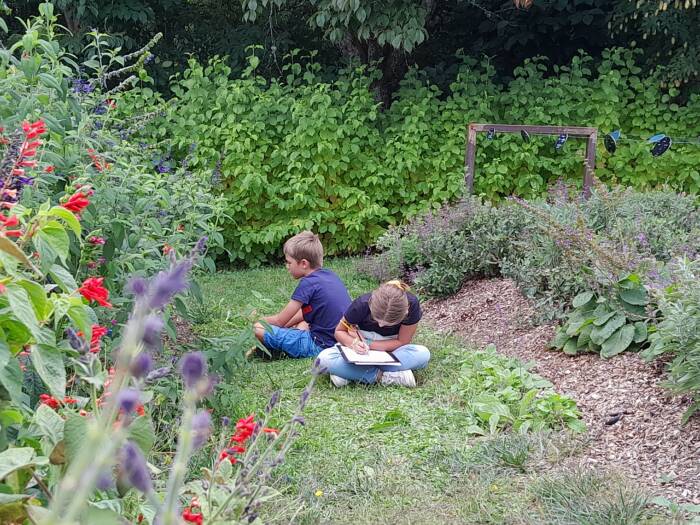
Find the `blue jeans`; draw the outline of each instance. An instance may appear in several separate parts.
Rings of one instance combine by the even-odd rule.
[[[430,352],[424,345],[408,344],[398,348],[392,352],[401,362],[401,366],[369,366],[352,364],[347,362],[336,347],[327,348],[319,354],[320,366],[327,369],[328,373],[349,380],[369,384],[376,383],[380,371],[386,372],[421,369],[426,367],[430,359]]]
[[[271,326],[272,332],[265,332],[263,338],[263,343],[268,349],[281,351],[294,358],[299,358],[316,357],[322,349],[316,345],[309,331],[292,328],[283,328],[275,326]]]

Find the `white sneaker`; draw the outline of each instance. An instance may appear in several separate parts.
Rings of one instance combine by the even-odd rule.
[[[337,387],[343,387],[348,385],[350,381],[339,376],[333,375],[331,373],[330,378],[331,382]]]
[[[381,377],[380,384],[386,386],[391,385],[395,385],[409,387],[416,387],[416,382],[412,370],[403,370],[405,371],[385,372],[384,371]]]

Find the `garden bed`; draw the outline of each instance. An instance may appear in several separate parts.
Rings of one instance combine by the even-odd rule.
[[[590,443],[583,456],[574,460],[615,472],[621,472],[657,493],[680,502],[700,503],[700,417],[694,417],[683,427],[680,423],[682,414],[689,406],[690,398],[672,397],[660,385],[663,379],[659,369],[643,361],[635,354],[629,353],[607,360],[593,354],[569,356],[560,351],[548,350],[548,344],[555,334],[555,325],[549,324],[536,326],[528,320],[533,317],[534,309],[520,293],[512,281],[505,279],[469,280],[457,294],[446,299],[428,301],[425,305],[425,319],[438,329],[455,333],[479,347],[494,344],[500,353],[533,363],[533,370],[551,381],[557,391],[575,398],[589,431]]]

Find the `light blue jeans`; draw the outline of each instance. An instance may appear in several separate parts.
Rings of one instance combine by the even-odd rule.
[[[392,352],[401,362],[401,366],[369,366],[352,364],[347,362],[336,347],[331,347],[323,350],[318,356],[321,367],[326,369],[329,374],[338,376],[347,380],[370,384],[376,383],[380,371],[386,372],[421,369],[426,367],[430,359],[430,352],[424,345],[408,344],[398,348]],[[390,339],[376,336],[372,340],[385,339]]]

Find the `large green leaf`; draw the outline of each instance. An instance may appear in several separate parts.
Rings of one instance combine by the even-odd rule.
[[[648,329],[646,323],[640,321],[633,324],[635,328],[634,339],[634,343],[640,343],[646,340],[648,335]]]
[[[590,291],[586,291],[588,292],[583,292],[577,295],[573,300],[572,304],[574,308],[579,308],[585,305],[591,301],[594,297],[594,293]]]
[[[564,353],[568,354],[569,355],[576,355],[578,351],[578,348],[577,341],[576,337],[571,337],[566,343],[563,348]]]
[[[64,427],[64,420],[51,408],[44,404],[40,404],[36,410],[32,420],[34,426],[37,434],[43,438],[47,446],[44,449],[44,454],[49,456],[57,444],[63,439]]]
[[[89,341],[91,339],[92,331],[92,324],[96,323],[93,310],[89,306],[82,304],[74,305],[69,308],[67,314],[79,330],[83,332],[84,337]]]
[[[26,279],[17,281],[17,284],[26,290],[31,300],[31,302],[38,320],[42,322],[45,321],[50,313],[50,307],[48,303],[47,295],[45,289],[37,283]]]
[[[132,440],[143,452],[146,457],[149,454],[155,441],[155,432],[151,419],[145,416],[141,416],[136,418],[135,418],[129,426],[129,435],[128,439]]]
[[[37,372],[46,385],[53,396],[62,399],[65,395],[66,374],[63,353],[58,349],[53,346],[43,345],[33,345],[30,354],[32,362]]]
[[[67,293],[72,293],[79,287],[71,273],[62,266],[56,264],[51,267],[48,273],[57,284]]]
[[[0,454],[0,481],[13,472],[20,469],[36,465],[42,465],[47,463],[48,459],[44,457],[36,457],[36,453],[34,449],[30,447],[25,447],[21,448],[9,448]]]
[[[635,330],[634,326],[630,324],[627,324],[620,328],[601,345],[601,356],[606,358],[611,357],[620,353],[627,349],[633,341]]]
[[[72,212],[61,206],[55,206],[48,211],[48,214],[63,219],[75,234],[78,238],[81,234],[82,229],[80,223]]]
[[[13,358],[11,358],[4,367],[0,368],[0,384],[8,394],[11,401],[17,406],[22,406],[25,397],[22,391],[23,375],[17,360]]]
[[[594,327],[590,335],[591,340],[594,344],[601,345],[618,329],[626,323],[626,317],[623,313],[618,313],[603,325]]]
[[[51,345],[55,344],[55,340],[53,332],[43,327],[41,327],[37,318],[28,293],[24,288],[12,282],[6,288],[6,293],[12,312],[17,319],[22,322],[31,333],[35,340],[40,344]]]
[[[619,290],[618,294],[623,301],[632,305],[643,306],[648,305],[648,295],[646,289],[639,286],[634,288],[629,289],[625,288]]]
[[[40,229],[38,231],[36,235],[43,241],[50,246],[60,259],[65,264],[69,254],[70,242],[68,235],[63,226],[58,221],[49,221]]]
[[[70,464],[80,451],[83,446],[88,428],[88,422],[85,417],[80,416],[76,414],[69,414],[66,419],[64,426],[64,433],[65,453],[68,464]]]
[[[12,241],[6,237],[0,235],[0,250],[1,250],[7,253],[20,261],[30,268],[38,274],[41,275],[38,269],[34,265],[27,257],[21,249]]]

